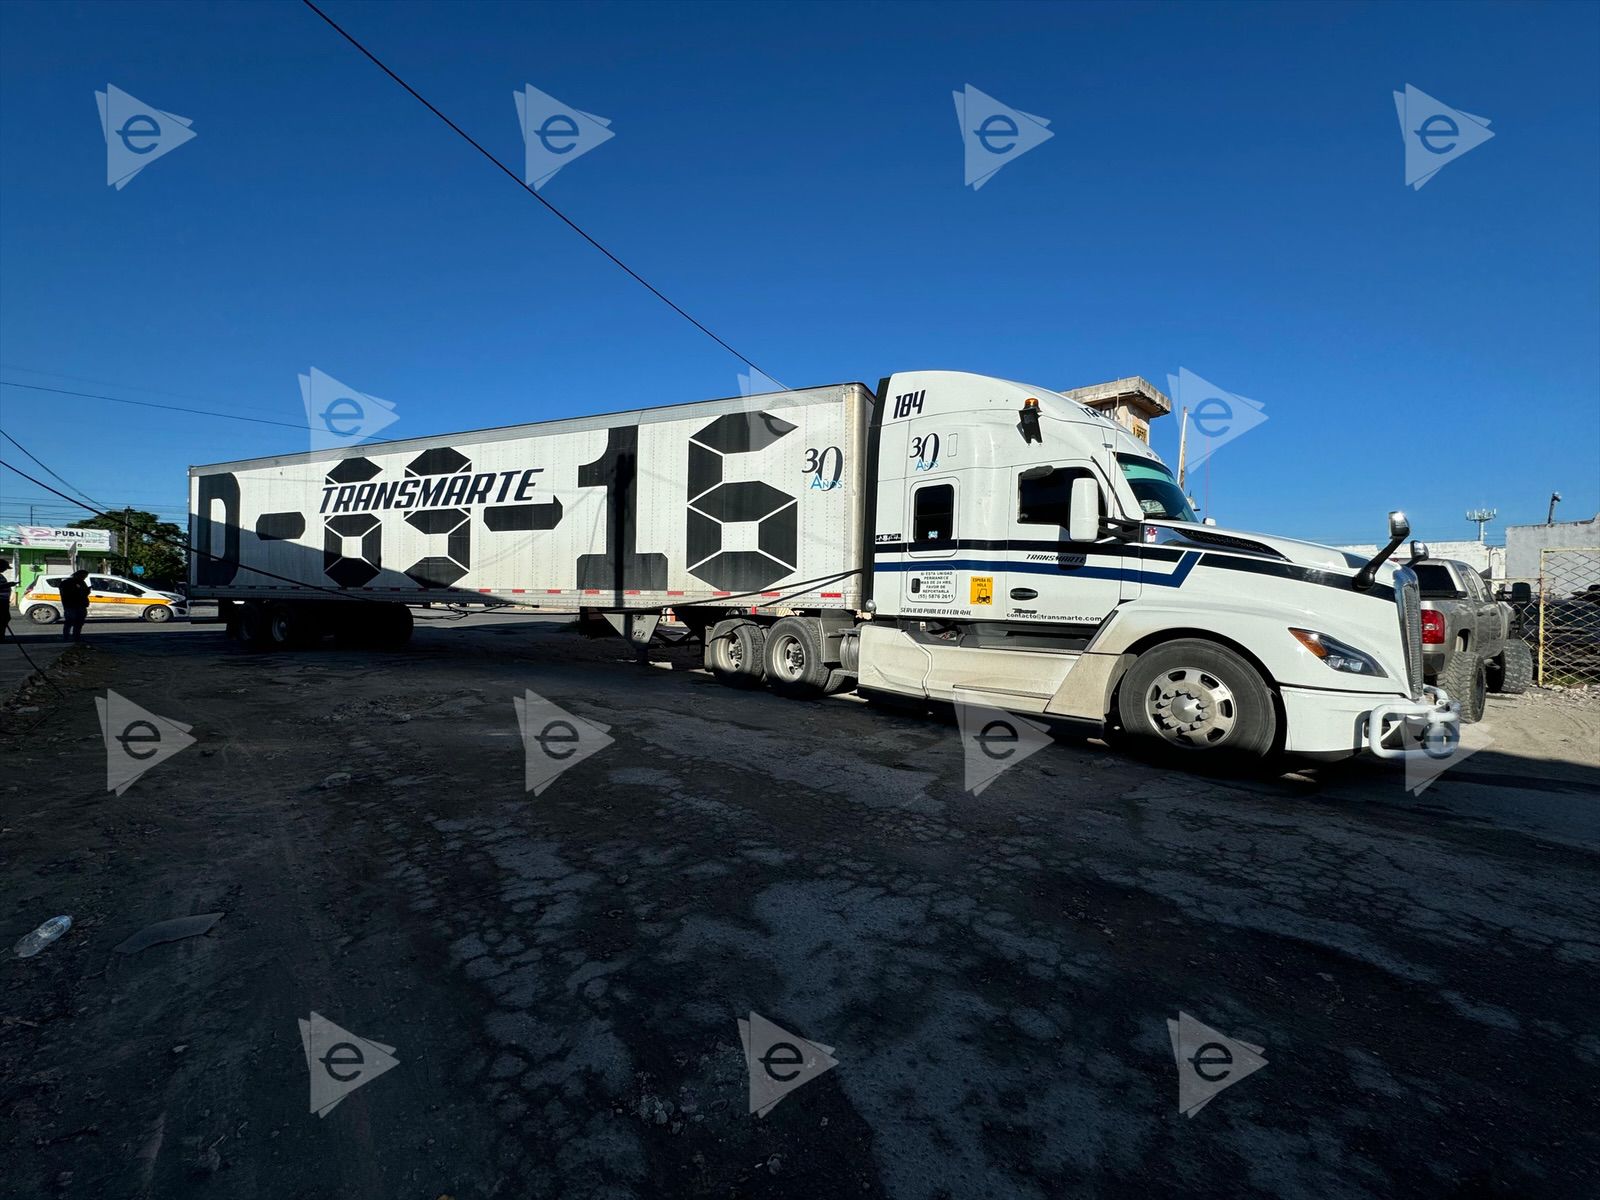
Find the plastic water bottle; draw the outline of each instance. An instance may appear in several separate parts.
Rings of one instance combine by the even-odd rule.
[[[63,935],[72,926],[72,918],[66,914],[52,918],[24,937],[15,946],[15,954],[22,958],[32,957]]]

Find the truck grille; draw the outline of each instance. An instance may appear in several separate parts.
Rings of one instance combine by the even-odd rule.
[[[1395,579],[1395,592],[1398,609],[1409,691],[1412,698],[1421,698],[1423,681],[1422,649],[1420,621],[1420,591],[1416,574],[1408,568],[1400,568]]]

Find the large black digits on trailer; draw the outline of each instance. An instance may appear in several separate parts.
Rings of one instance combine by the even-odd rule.
[[[668,577],[668,557],[662,553],[637,553],[637,525],[638,425],[610,427],[605,451],[595,461],[579,466],[578,486],[606,488],[605,553],[579,555],[577,561],[577,586],[581,589],[610,589],[619,599],[628,590],[666,590]]]
[[[790,423],[765,412],[727,414],[711,422],[692,435],[688,448],[688,483],[687,542],[690,573],[724,591],[756,591],[783,578],[796,570],[798,554],[797,497],[761,481],[722,482],[724,456],[761,451],[797,428]],[[723,529],[728,524],[758,521],[757,550],[724,550]]]

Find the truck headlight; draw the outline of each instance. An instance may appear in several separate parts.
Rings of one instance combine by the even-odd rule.
[[[1386,673],[1371,656],[1325,634],[1316,631],[1291,627],[1289,631],[1301,645],[1329,667],[1337,671],[1373,677],[1386,677]]]

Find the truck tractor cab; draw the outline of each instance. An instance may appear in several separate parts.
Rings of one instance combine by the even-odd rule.
[[[1259,757],[1278,749],[1310,755],[1343,755],[1366,747],[1384,757],[1421,753],[1418,736],[1450,737],[1457,719],[1444,696],[1424,694],[1415,582],[1409,571],[1385,563],[1399,537],[1372,563],[1317,544],[1200,524],[1171,473],[1152,450],[1104,415],[1048,389],[953,371],[893,375],[881,385],[871,571],[874,619],[860,629],[860,687],[865,691],[973,703],[1108,726],[1172,754],[1231,751]]]

